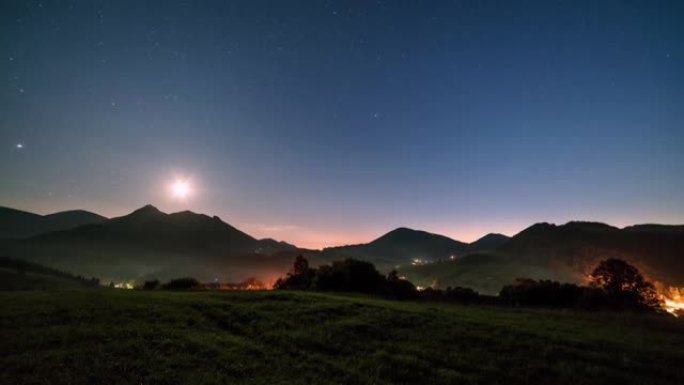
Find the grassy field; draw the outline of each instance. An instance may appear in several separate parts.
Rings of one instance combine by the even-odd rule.
[[[684,384],[684,322],[669,318],[563,312],[394,302],[357,296],[280,292],[202,292],[188,293],[101,290],[0,292],[0,369],[0,384],[557,384]]]

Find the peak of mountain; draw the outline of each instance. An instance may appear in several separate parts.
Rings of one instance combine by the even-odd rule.
[[[426,242],[434,241],[450,243],[463,244],[463,243],[452,239],[445,236],[420,230],[416,230],[404,227],[399,227],[370,242],[371,245],[374,245],[386,243],[394,243],[401,244],[405,243]]]
[[[637,224],[639,225],[634,225],[623,228],[623,231],[644,232],[671,233],[684,233],[684,225],[672,225],[650,224]]]
[[[381,270],[388,269],[400,264],[407,264],[416,259],[425,261],[447,259],[454,255],[460,255],[466,251],[468,244],[451,239],[445,236],[403,227],[399,227],[366,244],[362,244],[328,248],[324,249],[322,253],[325,259],[355,258],[367,260],[374,263]]]
[[[512,238],[514,238],[523,234],[536,233],[551,231],[557,227],[556,225],[551,223],[545,222],[538,222],[526,228],[517,234]]]
[[[136,218],[151,218],[156,217],[165,216],[166,214],[162,212],[154,206],[148,203],[147,205],[135,210],[129,214],[123,217]]]
[[[551,223],[544,222],[536,223],[520,232],[518,235],[533,233],[542,233],[552,231],[612,231],[619,230],[619,228],[600,222],[590,221],[570,221],[562,225],[558,225]]]
[[[102,222],[108,218],[83,210],[77,210],[65,211],[46,215],[42,215],[5,207],[0,207],[0,238],[25,238],[48,232],[64,230],[83,225]]]
[[[68,229],[62,229],[19,240],[6,240],[0,244],[0,250],[10,256],[42,263],[49,266],[83,275],[96,276],[105,280],[116,279],[170,278],[181,275],[191,275],[208,280],[217,277],[240,280],[255,276],[263,278],[271,277],[274,271],[285,271],[300,251],[295,246],[273,240],[258,240],[217,218],[185,210],[168,214],[151,205],[146,205],[126,215]]]
[[[496,233],[490,233],[473,242],[468,245],[468,252],[471,253],[491,251],[495,250],[499,247],[509,241],[510,237],[502,234]]]
[[[618,230],[618,228],[601,222],[585,221],[571,221],[563,225],[558,227],[565,229],[574,229],[592,231],[607,231]]]
[[[511,238],[503,234],[497,233],[489,233],[473,242],[474,243],[489,242],[502,241],[506,241]]]
[[[188,250],[194,248],[218,247],[222,249],[233,251],[239,250],[250,251],[257,247],[256,239],[217,218],[189,211],[185,211],[168,214],[163,212],[151,205],[146,205],[134,211],[130,214],[99,223],[80,227],[67,231],[42,235],[41,238],[67,238],[73,240],[86,240],[90,242],[99,242],[103,241],[151,245],[169,250]]]

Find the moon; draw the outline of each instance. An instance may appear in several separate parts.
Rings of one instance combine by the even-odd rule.
[[[192,190],[188,180],[178,180],[174,181],[170,188],[173,199],[183,200],[187,199],[189,195],[191,195]]]

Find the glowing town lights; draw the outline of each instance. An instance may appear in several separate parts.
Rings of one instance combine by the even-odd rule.
[[[684,315],[684,288],[671,287],[661,292],[660,296],[663,303],[663,308],[668,312],[676,316]]]
[[[131,282],[119,282],[114,285],[115,288],[120,289],[134,289],[134,284]]]

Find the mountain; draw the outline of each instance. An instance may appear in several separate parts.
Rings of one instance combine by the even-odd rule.
[[[149,204],[125,216],[108,219],[81,210],[42,216],[6,208],[0,209],[0,228],[6,234],[34,234],[28,238],[0,240],[0,255],[26,260],[84,276],[100,278],[104,282],[139,281],[150,278],[168,279],[180,276],[193,276],[201,280],[241,281],[252,276],[270,283],[289,269],[295,256],[300,253],[305,255],[313,265],[346,258],[355,258],[370,261],[383,272],[399,267],[399,272],[420,286],[468,286],[493,295],[503,286],[520,277],[557,280],[580,283],[601,260],[612,257],[623,258],[634,264],[650,279],[667,285],[684,286],[684,226],[649,224],[629,226],[622,229],[602,223],[577,221],[564,224],[537,223],[510,238],[500,234],[489,234],[469,244],[440,235],[404,227],[393,230],[368,243],[328,248],[321,251],[307,250],[271,239],[256,239],[216,217],[186,211],[167,214]],[[37,229],[58,229],[45,233]]]
[[[491,251],[495,250],[510,240],[510,237],[502,234],[494,233],[490,233],[467,245],[467,251],[470,253],[475,253],[480,252]]]
[[[622,229],[602,223],[575,221],[560,225],[545,223],[536,223],[507,240],[498,238],[499,246],[483,253],[471,253],[461,258],[423,266],[406,266],[400,269],[400,273],[419,285],[440,287],[453,286],[471,287],[484,293],[495,294],[505,285],[520,277],[539,279],[549,279],[568,282],[584,283],[586,277],[600,261],[609,258],[622,258],[635,265],[649,280],[669,286],[684,286],[684,226],[657,225],[653,224],[629,226]]]
[[[147,205],[127,215],[111,219],[100,223],[87,225],[68,230],[38,235],[39,240],[56,240],[74,239],[87,241],[112,242],[124,242],[130,244],[138,244],[169,249],[192,249],[198,247],[216,247],[238,251],[253,251],[260,246],[258,240],[224,222],[217,216],[212,217],[187,211],[169,214],[162,212],[152,205]]]
[[[217,218],[188,211],[169,214],[162,212],[153,206],[147,205],[127,215],[70,229],[51,232],[20,240],[6,240],[0,244],[0,254],[32,261],[85,276],[99,277],[103,282],[139,281],[149,278],[167,279],[182,276],[193,276],[201,280],[217,279],[236,281],[254,276],[265,281],[273,280],[287,270],[299,249],[292,245],[270,239],[258,240]]]
[[[522,231],[501,247],[500,251],[516,257],[519,261],[563,265],[582,274],[588,274],[601,260],[612,257],[624,259],[635,265],[650,278],[667,284],[678,285],[684,284],[684,226],[654,225],[640,225],[630,226],[622,229],[601,223],[577,221],[558,226],[546,223],[536,224]]]
[[[25,238],[37,235],[42,233],[70,229],[79,226],[89,224],[100,223],[108,218],[86,211],[80,210],[67,211],[46,215],[41,215],[5,207],[0,207],[0,238]]]
[[[389,232],[367,244],[353,245],[327,248],[322,251],[323,258],[332,260],[346,258],[354,258],[366,260],[374,263],[381,271],[402,264],[409,264],[418,259],[422,261],[431,261],[450,258],[451,256],[460,255],[467,250],[467,244],[441,235],[402,227]]]

